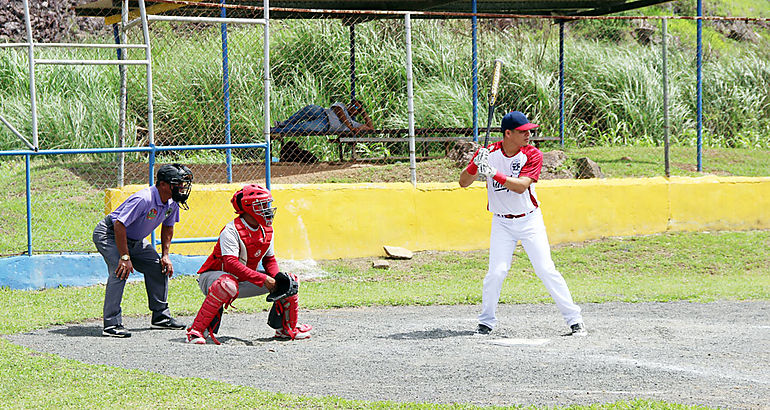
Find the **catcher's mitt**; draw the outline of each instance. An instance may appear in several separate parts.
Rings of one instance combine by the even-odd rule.
[[[299,283],[294,275],[288,274],[280,271],[275,277],[276,287],[274,291],[267,295],[266,300],[268,302],[274,302],[281,299],[295,295],[298,293]]]

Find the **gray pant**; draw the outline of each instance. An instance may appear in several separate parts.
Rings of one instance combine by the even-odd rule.
[[[161,270],[160,257],[154,247],[147,240],[135,240],[127,239],[128,250],[134,269],[144,275],[149,308],[152,312],[152,323],[172,318],[167,302],[168,290],[168,278]],[[126,280],[119,279],[115,274],[121,256],[116,245],[112,218],[108,216],[98,223],[93,233],[93,242],[107,264],[108,272],[103,311],[103,319],[104,327],[122,325],[121,303]]]
[[[269,290],[265,287],[260,287],[248,281],[239,281],[239,290],[238,299],[268,294]],[[215,281],[221,276],[228,273],[221,271],[207,271],[200,274],[198,278],[199,286],[204,295],[208,295],[208,290]],[[237,280],[237,279],[233,274],[232,276]]]

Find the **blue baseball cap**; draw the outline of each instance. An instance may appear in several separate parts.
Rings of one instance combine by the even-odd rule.
[[[503,118],[501,122],[501,128],[504,133],[505,130],[512,129],[522,131],[529,130],[540,126],[537,124],[530,123],[525,114],[519,111],[513,111],[506,114]]]

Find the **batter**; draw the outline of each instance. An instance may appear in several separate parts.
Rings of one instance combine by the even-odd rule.
[[[477,334],[489,334],[497,324],[496,311],[504,279],[511,267],[513,253],[519,240],[532,263],[536,274],[541,280],[552,297],[570,329],[570,335],[583,336],[587,334],[581,314],[581,309],[573,301],[566,282],[552,261],[548,239],[534,185],[539,177],[542,165],[542,153],[535,147],[528,144],[532,129],[540,126],[529,122],[525,114],[515,110],[504,116],[501,123],[503,140],[479,149],[469,165],[460,175],[459,183],[462,188],[471,185],[479,173],[487,179],[488,209],[492,214],[488,271],[483,283],[481,312],[478,318]]]

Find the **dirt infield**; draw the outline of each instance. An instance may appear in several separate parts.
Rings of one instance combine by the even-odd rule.
[[[146,370],[177,377],[196,376],[273,391],[312,396],[331,395],[353,399],[407,402],[543,405],[548,406],[597,403],[639,398],[731,408],[770,408],[770,302],[719,302],[703,304],[675,302],[671,303],[611,303],[583,305],[589,336],[582,338],[561,335],[567,331],[554,305],[500,305],[500,324],[490,336],[473,335],[478,306],[434,306],[382,307],[303,311],[300,320],[315,325],[312,339],[292,342],[275,341],[266,323],[266,314],[226,314],[220,336],[224,345],[183,345],[184,331],[149,330],[148,317],[128,318],[124,324],[134,333],[131,339],[101,338],[101,322],[82,323],[5,336],[14,343],[88,363]]]

